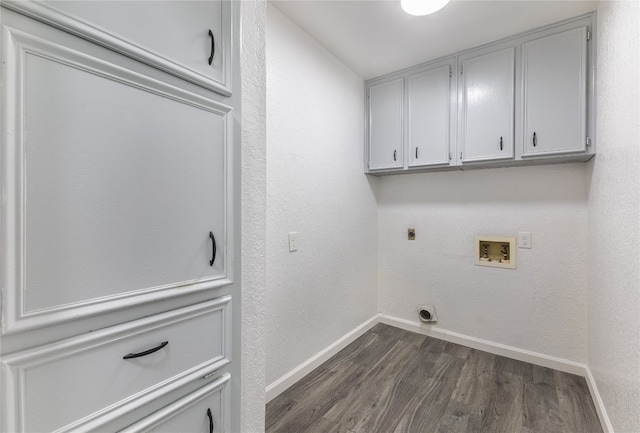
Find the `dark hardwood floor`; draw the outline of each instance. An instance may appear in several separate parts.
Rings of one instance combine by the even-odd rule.
[[[576,432],[602,433],[601,427],[585,380],[581,377],[495,355],[385,325],[379,324],[266,405],[266,433],[431,433],[476,432],[499,433],[535,433]]]

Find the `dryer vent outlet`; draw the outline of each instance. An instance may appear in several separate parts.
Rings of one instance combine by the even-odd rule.
[[[417,307],[418,314],[421,321],[427,323],[432,323],[437,321],[437,317],[435,307],[432,305],[421,305]]]

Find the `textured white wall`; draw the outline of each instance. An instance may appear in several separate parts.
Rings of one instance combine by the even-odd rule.
[[[640,62],[640,5],[637,1],[603,1],[598,8],[597,120],[597,155],[593,163],[589,196],[589,293],[588,364],[616,433],[635,433],[640,431],[640,317]]]
[[[271,383],[336,341],[377,313],[376,282],[377,220],[375,199],[368,179],[363,173],[363,81],[270,4],[267,9],[267,360],[267,384]],[[298,232],[298,252],[288,252],[288,232]]]
[[[241,14],[241,57],[240,61],[241,75],[242,118],[241,147],[241,259],[242,263],[241,280],[241,319],[242,339],[240,348],[241,362],[241,388],[240,431],[250,433],[265,432],[265,366],[266,362],[265,345],[266,235],[266,80],[265,39],[266,2],[260,0],[240,2]]]
[[[382,313],[415,322],[419,321],[415,306],[427,303],[436,305],[439,328],[498,343],[578,362],[586,362],[587,214],[586,191],[586,168],[584,164],[572,164],[394,176],[383,177],[378,184],[379,218],[379,298]],[[532,250],[517,249],[517,270],[474,266],[474,236],[481,235],[517,236],[519,231],[532,232]],[[416,228],[416,241],[407,241],[407,227]]]

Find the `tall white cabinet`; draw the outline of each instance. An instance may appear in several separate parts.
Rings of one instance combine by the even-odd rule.
[[[2,267],[1,430],[9,432],[76,431],[169,431],[179,424],[181,432],[229,432],[238,429],[239,369],[232,356],[239,333],[233,322],[238,286],[238,229],[235,212],[237,196],[234,179],[239,103],[232,86],[234,21],[238,19],[236,6],[229,2],[27,2],[3,3],[0,27],[2,42],[2,163],[0,177],[4,198],[2,205]]]

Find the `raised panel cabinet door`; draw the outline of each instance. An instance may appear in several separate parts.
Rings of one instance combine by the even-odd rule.
[[[502,50],[463,59],[462,64],[462,75],[460,117],[461,163],[493,160],[508,159],[513,157],[514,117],[514,48],[510,47]]]
[[[142,1],[136,0],[111,1],[105,0],[71,1],[46,0],[41,2],[9,1],[8,6],[27,13],[44,18],[48,22],[164,70],[187,80],[227,95],[231,94],[230,72],[231,2],[214,0],[201,1],[153,0]]]
[[[403,104],[404,80],[400,78],[389,82],[373,85],[369,89],[369,170],[397,168],[403,168]]]
[[[157,299],[172,290],[184,293],[196,284],[208,288],[231,283],[227,276],[229,157],[231,108],[102,60],[115,57],[106,49],[8,11],[3,11],[3,64],[5,68],[3,101],[3,131],[2,152],[8,157],[2,162],[13,169],[3,174],[2,186],[8,197],[2,205],[9,261],[4,270],[5,329],[38,326],[136,303],[136,297],[145,294]]]
[[[134,424],[120,431],[120,433],[140,433],[144,432],[171,433],[179,432],[184,433],[229,433],[229,417],[230,411],[229,390],[227,386],[231,378],[228,373],[224,373],[221,377]]]
[[[450,114],[450,65],[441,67],[416,74],[408,77],[408,137],[409,167],[449,164]]]
[[[523,112],[524,116],[523,127],[523,157],[530,156],[586,151],[586,121],[587,67],[587,27],[580,27],[523,44]]]

